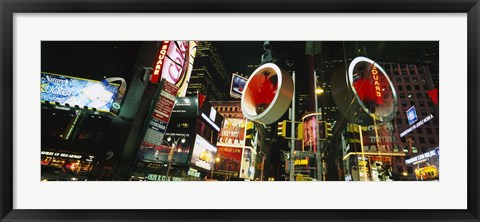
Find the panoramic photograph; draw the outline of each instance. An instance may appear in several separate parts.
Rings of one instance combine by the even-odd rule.
[[[358,181],[381,182],[412,181],[440,181],[439,139],[439,41],[241,41],[161,40],[156,41],[41,41],[40,85],[41,121],[40,179],[45,182],[54,181],[195,181],[216,182],[250,181],[257,182],[280,181],[338,181],[349,182]]]

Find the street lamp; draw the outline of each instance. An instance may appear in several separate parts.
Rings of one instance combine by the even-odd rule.
[[[173,141],[171,144],[171,148],[168,157],[168,165],[166,174],[167,182],[169,179],[169,174],[171,167],[173,158],[174,150],[175,150],[178,143],[180,141],[182,144],[186,142],[185,136],[180,137],[175,140],[175,139],[170,136],[168,136],[166,142],[170,144],[171,141]]]
[[[213,177],[215,165],[218,164],[219,164],[220,160],[221,159],[217,156],[215,159],[216,164],[214,164],[214,167],[212,167],[211,174],[211,178],[213,181]]]

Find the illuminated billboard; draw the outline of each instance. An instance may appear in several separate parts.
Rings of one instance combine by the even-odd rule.
[[[217,148],[211,144],[206,140],[204,138],[197,134],[191,157],[190,163],[194,166],[205,170],[210,171],[213,169],[217,152]]]
[[[164,143],[160,145],[155,144],[147,141],[143,141],[138,152],[138,159],[144,162],[164,163],[168,163],[168,156],[173,144],[169,143],[171,142],[164,141]],[[188,157],[190,150],[191,139],[189,134],[184,134],[174,133],[176,134],[169,133],[165,133],[166,137],[171,136],[175,138],[186,138],[186,142],[184,143],[179,142],[176,144],[173,153],[172,163],[182,164],[186,164],[188,161]]]
[[[218,151],[215,163],[215,169],[216,173],[222,174],[223,173],[237,177],[240,171],[240,167],[242,159],[242,154],[243,148],[241,147],[236,147],[218,146]]]
[[[117,95],[118,89],[118,85],[109,83],[104,81],[100,81],[77,78],[73,77],[42,72],[41,75],[41,94],[40,92],[41,101],[45,101],[58,103],[62,105],[77,106],[83,108],[87,107],[90,108],[94,108],[99,111],[109,112]]]
[[[254,179],[255,169],[255,157],[256,157],[255,153],[253,149],[249,147],[244,147],[243,150],[241,165],[240,173],[239,178],[247,179],[248,180],[252,180]]]
[[[191,72],[193,68],[193,63],[196,52],[196,43],[192,41],[163,41],[157,53],[152,69],[152,73],[149,80],[153,83],[158,83],[161,78],[163,78],[170,83],[175,84],[179,89],[177,96],[185,96]]]
[[[241,98],[243,91],[248,80],[248,79],[243,77],[239,75],[234,73],[233,75],[232,73],[232,79],[230,93],[231,97],[237,98]]]
[[[244,119],[238,118],[225,118],[223,124],[223,125],[220,131],[217,143],[217,145],[238,146],[243,146],[245,143],[245,132],[246,122]]]
[[[327,135],[326,134],[326,125],[325,121],[316,121],[316,115],[314,114],[308,114],[302,118],[303,124],[303,150],[306,151],[311,151],[316,152],[317,150],[317,123],[318,125],[318,136],[319,140],[326,140]]]
[[[396,107],[397,101],[396,92],[391,81],[385,71],[379,64],[372,60],[364,57],[357,57],[352,61],[348,67],[339,67],[332,76],[331,84],[332,94],[335,102],[339,109],[349,121],[364,126],[373,125],[375,121],[380,122],[387,122],[393,119],[396,113]]]

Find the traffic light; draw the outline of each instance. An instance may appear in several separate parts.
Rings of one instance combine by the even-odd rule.
[[[285,119],[284,121],[276,123],[278,124],[277,129],[277,136],[281,137],[285,137],[286,135],[286,128],[287,128],[286,126],[287,124]]]
[[[327,122],[326,125],[326,134],[327,138],[329,137],[333,137],[332,124]]]
[[[298,123],[298,125],[296,129],[297,129],[296,132],[297,132],[296,139],[301,140],[303,140],[303,132],[304,130],[303,123],[299,122],[301,123]]]
[[[291,139],[291,133],[292,125],[291,127],[292,122],[290,121],[285,120],[281,122],[278,122],[277,132],[277,136],[286,138],[287,139]],[[295,135],[294,135],[296,140],[300,140],[303,139],[303,123],[299,122],[295,122]]]

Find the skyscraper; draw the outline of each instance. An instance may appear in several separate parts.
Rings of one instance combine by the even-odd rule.
[[[403,64],[381,64],[389,76],[396,88],[398,101],[397,106],[397,113],[395,119],[392,121],[396,132],[395,135],[399,148],[399,152],[406,151],[406,157],[396,157],[393,161],[393,173],[403,174],[405,171],[411,178],[418,164],[405,164],[405,159],[430,152],[439,146],[439,117],[438,108],[429,96],[427,92],[437,87],[435,83],[438,83],[438,73],[427,65]],[[402,137],[400,135],[405,131],[420,121],[430,116],[433,115],[433,118],[423,124]],[[412,107],[415,107],[418,120],[413,123],[409,123],[406,112]],[[428,163],[438,166],[438,158],[429,158]]]
[[[223,100],[227,99],[231,80],[227,74],[225,67],[225,65],[215,47],[211,42],[199,42],[197,46],[197,53],[193,67],[193,69],[187,91],[187,95],[193,95],[199,93],[206,95],[211,100]]]

